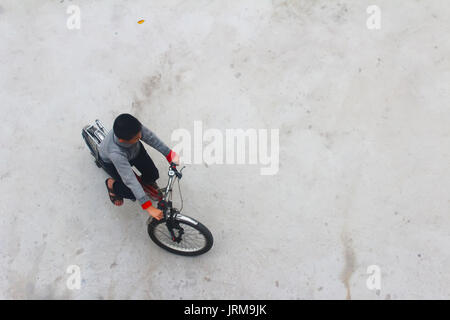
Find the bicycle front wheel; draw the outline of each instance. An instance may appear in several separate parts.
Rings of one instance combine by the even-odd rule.
[[[191,218],[184,216],[188,219],[175,218],[174,229],[175,238],[179,236],[181,231],[181,241],[175,241],[167,226],[167,220],[160,220],[152,219],[148,226],[148,232],[151,239],[160,247],[172,253],[185,256],[195,256],[203,254],[210,250],[213,244],[213,236],[206,226]]]

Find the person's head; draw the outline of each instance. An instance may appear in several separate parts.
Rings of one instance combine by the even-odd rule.
[[[113,129],[114,134],[118,137],[120,142],[124,142],[126,143],[133,144],[137,142],[141,139],[142,135],[141,133],[142,125],[135,117],[130,114],[121,114],[116,118],[114,122]]]

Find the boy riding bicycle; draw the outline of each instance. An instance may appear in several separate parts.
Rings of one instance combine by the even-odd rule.
[[[155,181],[159,178],[158,170],[142,144],[141,140],[157,150],[166,157],[167,161],[179,164],[179,156],[162,142],[153,132],[143,125],[133,116],[129,114],[121,114],[115,119],[113,128],[101,143],[99,147],[99,155],[105,166],[105,170],[110,174],[112,178],[107,178],[105,182],[111,202],[118,206],[123,205],[123,199],[137,199],[143,209],[147,211],[151,216],[159,220],[163,217],[162,211],[152,206],[149,196],[145,193],[132,168],[133,164],[141,173],[143,182],[150,185],[158,191],[158,186]]]

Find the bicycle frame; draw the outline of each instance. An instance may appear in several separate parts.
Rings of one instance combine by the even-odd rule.
[[[171,162],[171,166],[169,168],[168,174],[169,178],[166,186],[165,189],[164,195],[162,200],[167,201],[169,201],[171,197],[172,193],[172,187],[176,179],[175,177],[181,178],[181,173],[178,172],[173,164]],[[180,176],[176,175],[176,173],[179,173]]]
[[[164,189],[162,198],[158,203],[158,208],[162,210],[164,214],[165,218],[168,209],[171,214],[171,217],[174,210],[172,210],[172,192],[173,184],[175,183],[176,179],[181,179],[182,176],[181,171],[185,168],[183,167],[179,172],[176,168],[176,164],[172,162],[171,161],[168,173],[169,178],[166,186]],[[177,212],[179,212],[178,209]]]

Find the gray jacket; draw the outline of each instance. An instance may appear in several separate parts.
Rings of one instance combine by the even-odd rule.
[[[99,154],[102,160],[107,163],[112,163],[115,167],[125,185],[130,188],[134,195],[141,205],[151,200],[144,191],[141,185],[138,181],[136,177],[129,161],[137,157],[141,147],[140,143],[130,144],[120,142],[112,129],[99,146]],[[171,151],[153,132],[143,125],[142,126],[142,136],[141,140],[157,150],[167,158]]]

